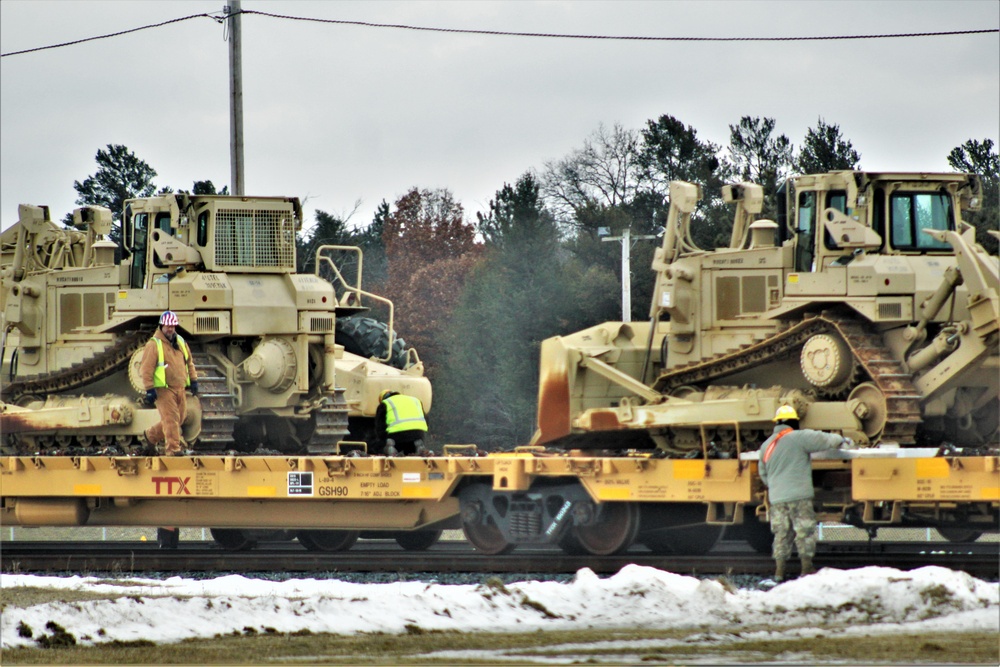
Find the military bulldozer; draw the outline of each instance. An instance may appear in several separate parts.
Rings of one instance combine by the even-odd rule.
[[[692,243],[690,229],[701,194],[699,185],[676,181],[670,184],[670,208],[662,242],[654,257],[655,291],[648,322],[609,322],[542,343],[537,432],[531,444],[577,449],[650,450],[669,457],[729,457],[756,449],[770,433],[775,410],[785,403],[796,407],[803,427],[839,432],[865,446],[948,447],[996,451],[1000,418],[1000,333],[1000,272],[997,259],[975,242],[974,229],[961,219],[961,211],[978,209],[983,197],[978,177],[959,173],[886,173],[841,171],[790,178],[778,191],[777,221],[761,220],[763,188],[750,182],[724,186],[723,199],[736,207],[730,246],[706,252]]]
[[[3,447],[13,453],[105,449],[135,453],[146,429],[158,420],[156,410],[141,403],[143,386],[137,370],[141,353],[163,310],[175,310],[199,372],[200,396],[189,398],[189,417],[182,430],[188,446],[196,452],[331,453],[344,441],[369,440],[380,391],[390,389],[419,397],[429,410],[432,392],[417,354],[392,332],[392,303],[361,289],[361,253],[359,249],[326,245],[317,251],[315,274],[296,272],[296,233],[302,225],[302,205],[294,198],[170,194],[126,201],[119,244],[109,239],[114,223],[108,208],[86,206],[73,212],[74,228],[64,229],[51,221],[47,206],[19,206],[19,222],[0,236],[0,308],[3,314],[4,360],[2,388]],[[373,301],[386,304],[389,324],[362,316]],[[345,257],[357,266],[356,280],[347,280],[339,267]]]

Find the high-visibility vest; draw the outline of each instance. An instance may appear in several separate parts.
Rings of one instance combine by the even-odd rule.
[[[766,449],[761,459],[765,464],[769,461],[779,441],[787,434],[794,432],[794,429],[789,427],[788,429],[783,431],[773,438]]]
[[[166,366],[164,357],[163,342],[160,338],[154,337],[153,340],[156,343],[158,352],[158,362],[153,374],[154,388],[165,388],[168,386],[166,380]],[[182,352],[185,360],[185,372],[186,380],[185,387],[190,386],[191,382],[188,363],[190,356],[189,351],[182,337],[177,333],[176,338],[178,346]]]
[[[387,405],[386,418],[386,433],[390,434],[402,431],[415,430],[427,431],[428,430],[421,403],[416,397],[398,394],[387,398],[383,402]]]

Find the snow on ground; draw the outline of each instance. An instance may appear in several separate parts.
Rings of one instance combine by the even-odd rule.
[[[27,625],[38,639],[49,621],[58,624],[83,644],[144,639],[164,643],[245,631],[290,633],[303,630],[344,634],[368,632],[403,633],[410,625],[425,629],[496,632],[598,628],[716,629],[734,625],[749,629],[762,625],[791,637],[841,625],[848,634],[855,629],[873,632],[1000,631],[1000,585],[936,566],[907,572],[878,566],[845,571],[830,569],[765,590],[732,590],[721,583],[630,564],[612,577],[601,578],[584,568],[568,583],[528,581],[513,584],[447,585],[418,582],[363,584],[331,580],[303,579],[275,582],[232,575],[208,580],[74,577],[0,574],[0,586],[6,589],[23,586],[116,595],[116,599],[45,603],[26,608],[7,607],[0,618],[0,643],[5,648],[36,645],[18,629]]]

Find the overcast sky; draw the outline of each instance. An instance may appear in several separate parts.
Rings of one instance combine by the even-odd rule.
[[[819,116],[837,125],[862,156],[863,169],[948,170],[947,152],[970,138],[997,140],[1000,120],[1000,41],[997,34],[848,41],[733,43],[634,42],[464,35],[302,22],[252,15],[243,17],[243,55],[246,193],[306,197],[307,226],[315,209],[346,215],[362,200],[352,223],[367,224],[382,198],[391,203],[411,187],[451,189],[472,221],[504,183],[569,153],[602,123],[640,129],[646,121],[667,113],[694,127],[701,138],[728,145],[728,127],[744,115],[772,117],[797,147]],[[58,219],[75,206],[73,183],[95,172],[95,152],[110,143],[125,144],[157,171],[156,185],[190,189],[194,180],[210,179],[219,187],[230,182],[228,52],[221,25],[205,17],[122,36],[0,60],[0,218],[5,228],[16,221],[18,203],[47,204]],[[243,9],[304,17],[466,29],[608,35],[731,37],[846,35],[989,29],[1000,28],[1000,4],[994,0],[735,2],[319,2],[243,0]],[[220,12],[225,0],[89,1],[3,0],[0,4],[0,51],[6,53],[119,31],[199,13]]]

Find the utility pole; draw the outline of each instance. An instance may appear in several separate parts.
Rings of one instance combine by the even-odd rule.
[[[632,322],[631,313],[631,284],[630,253],[633,241],[657,239],[656,235],[646,235],[632,236],[629,227],[624,228],[621,236],[608,236],[609,228],[602,227],[598,229],[598,234],[603,242],[614,241],[621,241],[622,251],[621,255],[622,291],[622,322]]]
[[[230,133],[231,161],[231,194],[236,195],[244,195],[244,175],[243,110],[241,43],[241,0],[229,0],[229,5],[224,7],[223,12],[227,17],[229,33],[230,97],[231,122]]]

